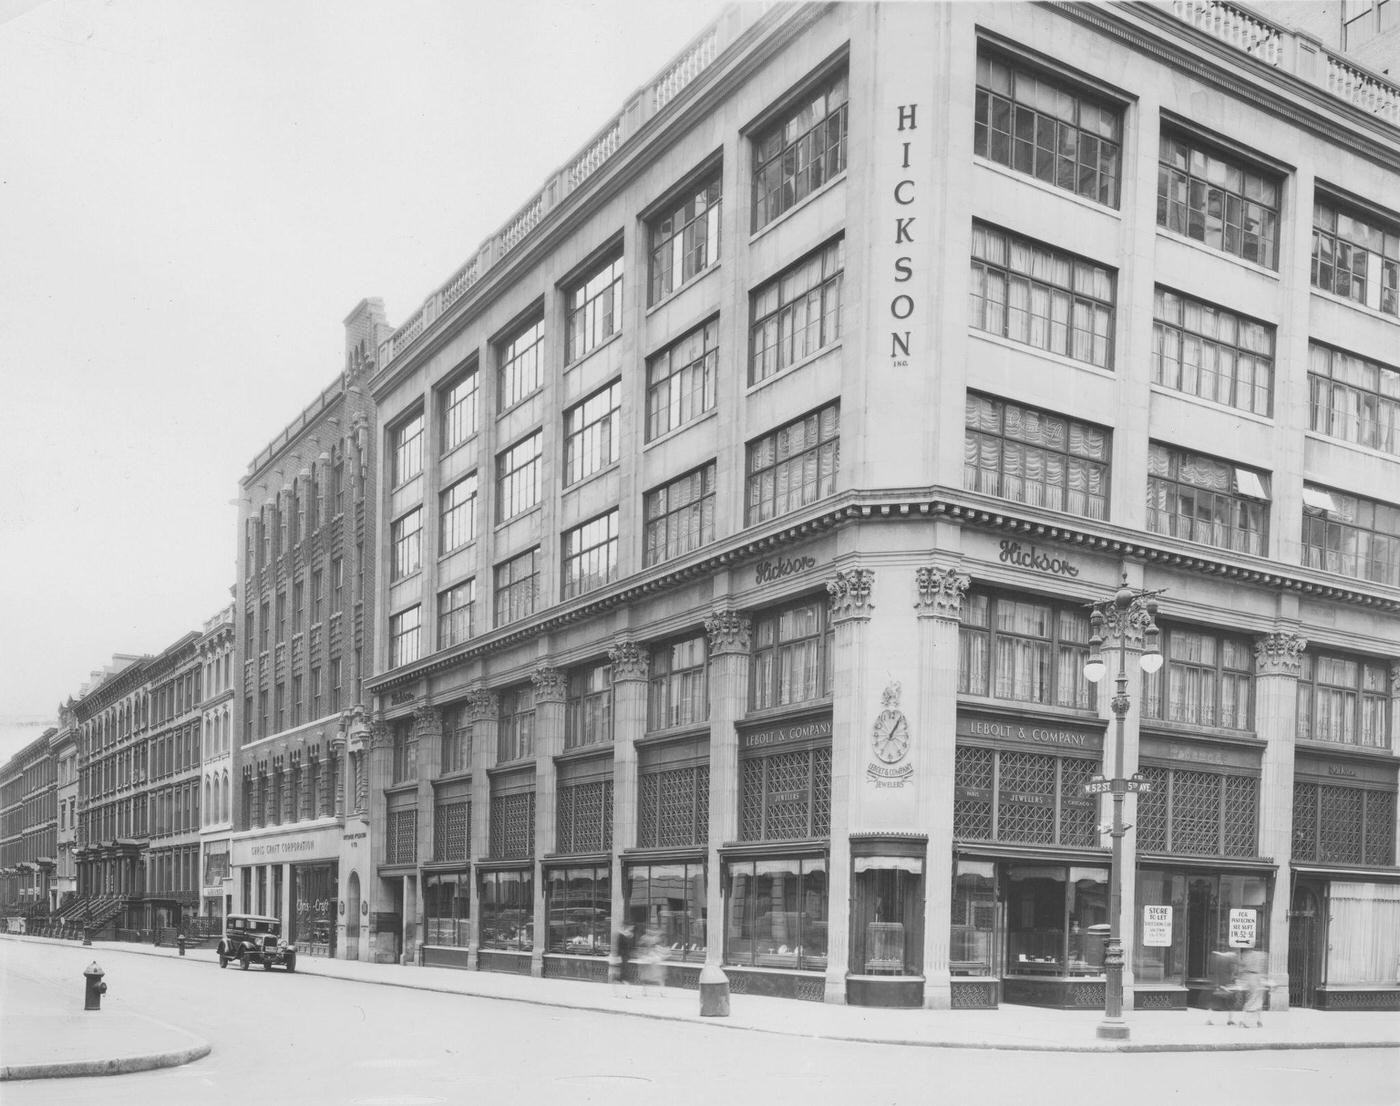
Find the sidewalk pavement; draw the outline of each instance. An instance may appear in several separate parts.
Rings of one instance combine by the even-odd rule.
[[[1400,1012],[1327,1012],[1304,1009],[1265,1013],[1261,1029],[1208,1025],[1203,1010],[1128,1012],[1129,1041],[1101,1041],[1094,1034],[1101,1012],[1056,1010],[1006,1005],[997,1010],[894,1010],[826,1004],[733,994],[728,1017],[700,1017],[696,991],[631,986],[617,991],[612,985],[496,973],[301,957],[296,961],[299,974],[534,1004],[801,1037],[927,1047],[1082,1052],[1177,1052],[1339,1048],[1400,1048]],[[209,1045],[174,1027],[131,1014],[120,1025],[109,1015],[56,1014],[43,1009],[39,1017],[9,1013],[0,1020],[1,1079],[112,1073],[189,1062],[209,1053]],[[106,962],[115,953],[179,959],[177,949],[104,940],[95,945]],[[182,962],[192,972],[219,970],[213,946],[189,949]],[[5,935],[5,939],[76,946],[80,943]]]

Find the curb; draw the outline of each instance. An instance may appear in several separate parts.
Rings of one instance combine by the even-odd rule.
[[[85,1060],[0,1067],[0,1081],[116,1075],[180,1066],[203,1058],[211,1053],[212,1047],[207,1041],[189,1048],[167,1052],[105,1060]]]

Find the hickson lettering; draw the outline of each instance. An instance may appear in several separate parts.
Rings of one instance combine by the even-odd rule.
[[[774,581],[816,567],[816,559],[811,556],[801,556],[799,557],[783,558],[775,561],[765,560],[758,563],[755,570],[755,584],[762,584]]]
[[[1034,546],[1024,547],[1018,542],[1003,539],[1000,543],[999,560],[1003,563],[1030,568],[1046,573],[1070,577],[1078,577],[1079,569],[1066,559],[1055,557],[1039,550]]]
[[[915,203],[917,189],[916,180],[903,176],[895,184],[891,193],[896,209],[894,213],[893,243],[896,247],[915,244],[914,226],[917,216],[898,211]],[[917,297],[897,288],[889,303],[889,311],[893,320],[901,324],[916,314]],[[891,329],[890,356],[896,367],[909,367],[911,329]],[[904,104],[896,107],[896,131],[901,134],[917,131],[917,104]],[[914,275],[911,255],[899,255],[893,260],[893,283],[897,286],[910,282]],[[899,170],[910,170],[912,139],[899,141]]]

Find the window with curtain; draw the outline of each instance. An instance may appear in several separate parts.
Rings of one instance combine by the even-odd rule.
[[[708,688],[708,663],[706,637],[702,634],[682,640],[654,647],[650,652],[647,730],[654,730],[703,722],[709,717]]]
[[[643,499],[644,531],[644,564],[648,566],[688,553],[714,540],[715,522],[715,462],[712,461],[646,493]]]
[[[1162,721],[1239,730],[1250,730],[1254,660],[1252,642],[1246,638],[1181,627],[1163,627],[1161,645],[1163,665],[1156,673],[1143,674],[1143,718]]]
[[[529,684],[503,690],[499,695],[498,712],[498,761],[503,762],[526,758],[534,755],[534,732],[535,710],[534,690]]]
[[[832,403],[747,444],[745,525],[762,522],[796,510],[834,492],[839,464],[839,403]]]
[[[1390,699],[1387,663],[1365,658],[1322,653],[1309,650],[1301,655],[1302,666],[1297,688],[1297,734],[1300,739],[1384,749],[1390,748],[1389,723]]]
[[[1087,609],[984,593],[972,593],[965,602],[960,630],[959,693],[1017,701],[1042,703],[1084,710],[1095,710],[1095,688],[1082,674],[1087,657],[1090,628]]]
[[[1154,382],[1168,388],[1262,416],[1271,416],[1274,354],[1274,327],[1159,286],[1154,293],[1154,338],[1152,356]]]
[[[611,666],[606,662],[571,669],[569,673],[565,714],[565,737],[564,746],[565,750],[596,744],[611,744],[613,737],[613,699]]]
[[[811,598],[781,608],[756,615],[753,622],[753,646],[751,659],[750,706],[755,710],[821,700],[830,696],[833,635],[826,598]]]
[[[1268,554],[1267,529],[1269,506],[1269,477],[1260,471],[1155,442],[1149,445],[1147,501],[1147,522],[1149,531],[1228,550],[1262,556]]]
[[[1400,885],[1333,881],[1328,891],[1329,931],[1344,938],[1332,942],[1327,950],[1326,983],[1330,985],[1393,983],[1396,967],[1400,960]]]
[[[1360,580],[1361,578],[1400,587],[1400,507],[1305,483],[1302,530],[1303,564]]]
[[[1310,430],[1400,457],[1400,370],[1332,347],[1309,343]]]

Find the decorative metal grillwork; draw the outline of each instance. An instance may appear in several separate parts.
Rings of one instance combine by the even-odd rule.
[[[1220,810],[1220,781],[1218,775],[1191,770],[1177,769],[1173,773],[1171,825],[1172,846],[1175,851],[1199,855],[1216,853],[1219,847]]]
[[[832,753],[830,747],[814,750],[813,759],[813,805],[811,835],[815,837],[830,837],[832,782]]]
[[[1396,796],[1389,792],[1370,791],[1366,795],[1366,824],[1364,848],[1366,864],[1391,866],[1395,863],[1395,818]]]
[[[1153,852],[1167,852],[1169,848],[1169,829],[1168,812],[1170,792],[1170,771],[1166,767],[1144,766],[1140,774],[1150,784],[1151,791],[1138,794],[1136,819],[1137,833],[1137,845],[1140,851]]]
[[[765,839],[787,839],[805,837],[809,831],[809,815],[811,758],[806,751],[780,754],[767,759],[767,808],[765,822]]]
[[[778,753],[744,760],[742,768],[741,840],[787,840],[830,835],[831,749],[824,748]]]
[[[1083,786],[1095,773],[1098,766],[1096,761],[1083,758],[1060,758],[1060,821],[1058,837],[1061,844],[1068,846],[1091,847],[1096,844],[1097,811],[1095,802],[1084,793]]]
[[[1309,860],[1316,861],[1317,825],[1318,808],[1317,803],[1317,787],[1313,784],[1295,783],[1293,807],[1293,832],[1292,853],[1294,860]]]
[[[993,788],[995,755],[992,750],[976,747],[960,746],[956,749],[955,769],[954,833],[957,838],[967,840],[991,840],[993,836]]]
[[[563,854],[598,852],[611,848],[612,780],[601,780],[560,787],[557,792],[557,832],[556,849]]]
[[[1319,859],[1325,863],[1362,863],[1362,831],[1364,811],[1363,795],[1360,789],[1320,785],[1319,790]]]
[[[1225,776],[1224,825],[1224,855],[1242,857],[1257,855],[1258,797],[1258,781],[1252,777]]]
[[[1055,758],[1048,755],[1005,750],[1000,752],[1000,782],[998,798],[998,837],[1003,840],[1043,843],[1054,843]]]
[[[655,847],[659,841],[658,824],[658,796],[660,784],[660,776],[656,774],[644,774],[639,777],[638,786],[638,846],[643,847]]]
[[[434,814],[434,858],[438,860],[465,860],[470,854],[470,801],[437,804]]]
[[[573,852],[573,830],[575,801],[577,790],[575,786],[560,786],[556,793],[556,849],[561,853],[567,854]]]
[[[997,984],[993,982],[978,982],[972,983],[953,980],[950,995],[952,1009],[995,1009],[997,1005]]]
[[[386,844],[386,864],[406,864],[416,862],[417,826],[417,810],[404,810],[390,812],[388,819],[388,832]]]
[[[794,985],[795,997],[800,1000],[816,1002],[823,1002],[825,997],[825,990],[824,981],[811,979],[799,978]]]
[[[1169,1010],[1177,1008],[1172,994],[1167,993],[1138,990],[1134,996],[1133,1009],[1138,1010]]]
[[[704,844],[708,842],[709,789],[709,774],[708,765],[701,765],[697,771],[697,844]]]
[[[763,817],[764,801],[763,790],[764,760],[759,758],[742,761],[742,800],[740,826],[740,840],[760,840],[763,836]]]
[[[511,859],[532,857],[534,852],[535,795],[533,791],[504,795],[492,795],[491,802],[490,835],[490,854],[493,859]]]
[[[704,828],[698,817],[699,797],[699,778],[708,771],[699,767],[688,767],[652,774],[646,778],[653,796],[648,819],[642,826],[645,836],[644,844],[664,846],[686,846],[696,844],[704,840]]]
[[[1094,983],[1086,982],[1072,983],[1069,995],[1069,1006],[1076,1009],[1100,1009],[1104,1006],[1105,998],[1105,984],[1101,982]]]

